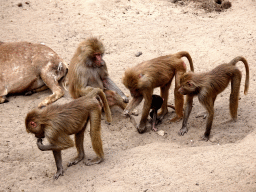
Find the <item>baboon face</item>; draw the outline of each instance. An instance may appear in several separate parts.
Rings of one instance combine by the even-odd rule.
[[[143,96],[143,88],[141,88],[142,83],[143,85],[142,78],[144,78],[143,81],[146,77],[142,74],[137,75],[132,71],[127,70],[123,78],[123,83],[126,87],[126,88],[130,90],[130,93],[132,97],[137,98]]]
[[[44,125],[40,123],[40,117],[41,113],[40,113],[41,111],[37,109],[35,109],[33,110],[27,114],[26,118],[25,119],[26,131],[29,133],[35,134],[35,137],[40,138],[44,138],[45,136],[44,129]]]
[[[103,54],[101,53],[94,53],[92,60],[93,60],[93,63],[95,63],[95,67],[100,67],[105,63],[101,63],[103,62],[102,58]]]
[[[196,87],[194,83],[191,79],[191,75],[193,74],[186,74],[182,76],[180,80],[180,87],[178,91],[182,94],[184,95],[191,94],[195,93],[196,91]]]
[[[44,138],[45,136],[45,134],[41,124],[35,121],[31,121],[27,123],[27,132],[35,134],[35,137],[38,138]]]
[[[142,96],[140,89],[132,88],[131,87],[130,92],[131,96],[135,98]]]
[[[102,42],[96,38],[91,38],[81,43],[79,48],[81,52],[82,53],[87,56],[86,63],[87,61],[87,66],[96,67],[100,67],[104,65],[105,63],[103,59],[102,58],[105,51],[105,49]]]

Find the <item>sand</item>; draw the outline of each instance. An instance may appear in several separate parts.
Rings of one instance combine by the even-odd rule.
[[[230,86],[217,97],[215,104],[215,115],[210,140],[206,142],[200,140],[205,130],[206,119],[197,115],[206,112],[196,99],[188,122],[189,132],[182,137],[177,134],[181,127],[182,121],[171,124],[167,121],[175,115],[172,108],[157,129],[165,131],[164,137],[150,131],[140,135],[128,118],[124,117],[120,108],[112,108],[113,121],[111,125],[106,125],[102,119],[102,136],[105,155],[105,161],[100,164],[86,167],[83,162],[71,167],[67,167],[67,163],[76,155],[76,148],[71,148],[62,152],[64,171],[64,175],[57,180],[53,180],[56,168],[52,153],[40,151],[36,145],[36,139],[33,135],[26,132],[24,122],[27,112],[34,108],[47,96],[52,93],[49,90],[29,96],[22,95],[9,97],[10,103],[0,104],[0,191],[55,191],[125,192],[136,191],[146,192],[161,191],[243,191],[252,192],[256,191],[256,139],[255,96],[256,25],[256,0],[233,0],[231,8],[224,11],[207,13],[196,5],[191,3],[183,5],[172,3],[166,0],[146,0],[142,1],[120,0],[72,0],[66,1],[58,0],[30,1],[6,0],[0,2],[0,41],[8,42],[17,41],[27,41],[37,43],[44,43],[58,53],[65,61],[69,63],[79,42],[90,36],[97,36],[103,41],[106,48],[105,60],[108,66],[110,76],[128,96],[129,92],[124,86],[121,81],[123,73],[126,69],[146,60],[184,50],[189,52],[194,62],[195,72],[207,71],[222,63],[227,62],[239,55],[244,56],[248,61],[250,68],[250,84],[248,96],[243,94],[245,73],[244,66],[241,62],[237,65],[243,74],[238,111],[238,122],[225,122],[230,119],[229,110],[229,104]],[[95,154],[92,149],[88,129],[85,136],[85,142],[86,158],[94,158]],[[55,103],[65,103],[72,100],[67,91],[65,95]],[[170,91],[169,103],[173,103],[173,84]],[[142,55],[136,58],[135,54],[140,51]],[[141,115],[142,104],[137,108]],[[159,89],[155,89],[155,93],[159,95]],[[184,57],[184,61],[188,67],[188,62]],[[139,122],[140,116],[134,118]],[[20,8],[17,3],[23,3]]]

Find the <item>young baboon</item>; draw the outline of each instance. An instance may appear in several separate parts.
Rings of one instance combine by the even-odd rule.
[[[242,75],[240,70],[235,66],[237,62],[241,61],[245,64],[246,73],[244,93],[246,95],[248,91],[249,83],[249,67],[247,62],[244,57],[239,56],[235,58],[227,64],[223,64],[218,66],[209,72],[201,73],[197,74],[192,72],[186,73],[181,77],[181,87],[179,88],[179,92],[184,95],[187,95],[186,102],[185,113],[183,121],[182,127],[179,132],[179,135],[184,135],[188,131],[187,126],[187,122],[192,109],[193,99],[194,96],[198,95],[199,102],[207,109],[208,115],[206,126],[206,130],[203,137],[204,140],[208,141],[209,139],[213,119],[214,115],[214,103],[216,98],[218,94],[225,90],[231,80],[230,108],[230,113],[233,120],[236,121],[237,117],[237,113],[239,94],[241,79]]]
[[[25,121],[26,129],[28,133],[33,133],[38,138],[37,143],[38,148],[43,151],[52,150],[55,160],[57,171],[54,177],[56,179],[63,174],[61,151],[75,145],[69,135],[75,134],[75,144],[77,149],[78,155],[73,161],[69,162],[68,166],[75,165],[85,158],[83,143],[84,139],[84,134],[88,121],[90,121],[90,134],[93,148],[97,156],[95,159],[89,161],[85,161],[85,165],[91,165],[102,162],[104,157],[101,136],[101,111],[102,109],[101,104],[98,100],[99,96],[102,102],[108,123],[112,121],[111,114],[105,95],[101,89],[97,88],[89,88],[85,96],[76,99],[69,103],[61,105],[51,105],[41,109],[34,109],[27,114]],[[42,139],[46,137],[50,145],[43,145],[42,140]]]
[[[158,130],[155,126],[157,123],[157,112],[161,107],[163,103],[163,99],[158,95],[152,95],[152,101],[150,109],[151,109],[150,116],[152,119],[152,123],[151,121],[152,127],[150,128],[154,131],[157,131]]]
[[[161,95],[164,101],[159,113],[160,119],[164,118],[164,115],[168,113],[167,105],[169,90],[173,78],[175,77],[175,87],[174,91],[175,101],[175,106],[176,116],[170,121],[177,121],[183,117],[183,106],[184,100],[182,95],[178,91],[180,83],[180,78],[182,74],[186,72],[186,66],[181,57],[186,56],[189,61],[191,70],[194,71],[193,63],[191,58],[188,52],[183,51],[175,54],[164,56],[159,57],[148,61],[143,62],[125,71],[123,79],[123,83],[130,91],[132,98],[131,102],[129,103],[124,111],[124,114],[130,114],[133,109],[140,104],[144,97],[145,100],[143,108],[142,115],[139,125],[137,128],[139,133],[142,133],[146,131],[146,124],[152,101],[153,88],[160,87]]]
[[[102,89],[105,93],[109,102],[109,106],[117,105],[124,109],[129,101],[125,95],[109,77],[108,70],[105,62],[102,58],[105,51],[103,44],[99,39],[92,37],[80,43],[70,63],[68,76],[69,84],[69,92],[73,98],[78,98],[83,96],[83,89],[89,86]]]

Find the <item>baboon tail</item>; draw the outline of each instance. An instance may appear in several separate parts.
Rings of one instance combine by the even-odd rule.
[[[188,60],[190,65],[190,70],[194,72],[194,68],[192,59],[189,53],[185,51],[181,51],[181,52],[176,53],[176,56],[180,58],[185,56]]]
[[[243,57],[241,56],[239,56],[235,58],[229,62],[229,64],[234,65],[236,65],[237,62],[242,61],[244,63],[246,71],[245,85],[244,92],[245,96],[248,92],[249,84],[249,68],[247,60]]]
[[[99,96],[103,104],[103,106],[106,116],[107,120],[109,123],[112,122],[112,118],[110,109],[105,95],[103,91],[101,91],[103,90],[99,88],[95,88],[93,87],[87,86],[86,88],[81,90],[83,96],[85,96],[89,98],[93,98],[94,97]]]
[[[112,118],[110,108],[107,101],[106,97],[104,93],[101,89],[99,89],[98,94],[100,97],[102,101],[104,110],[105,112],[106,118],[109,123],[113,122],[112,121]]]

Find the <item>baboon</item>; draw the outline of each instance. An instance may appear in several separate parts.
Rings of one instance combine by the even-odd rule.
[[[157,120],[157,112],[161,107],[163,103],[163,99],[158,95],[152,95],[152,101],[150,109],[151,109],[150,116],[152,118],[152,122],[150,123],[152,124],[151,128],[153,131],[157,131],[158,129],[154,126],[158,123]]]
[[[68,80],[69,82],[69,92],[73,98],[78,98],[83,96],[83,89],[89,86],[102,89],[105,93],[110,107],[117,105],[124,109],[129,101],[125,95],[109,77],[108,70],[105,62],[102,57],[105,51],[103,44],[100,40],[94,37],[91,37],[80,43],[70,63],[69,68]]]
[[[214,103],[216,98],[218,94],[225,90],[231,80],[230,106],[230,113],[233,120],[236,121],[237,119],[237,113],[239,94],[241,79],[242,75],[240,70],[235,66],[237,62],[241,61],[245,64],[246,73],[244,93],[246,95],[248,91],[249,85],[249,67],[247,62],[244,57],[238,56],[228,63],[226,64],[222,64],[218,66],[209,72],[201,73],[197,74],[192,72],[186,73],[181,77],[181,87],[179,88],[179,92],[184,95],[187,95],[186,100],[185,114],[183,120],[182,127],[179,132],[179,135],[183,135],[188,132],[187,126],[187,122],[192,109],[193,99],[194,96],[198,95],[199,102],[207,109],[208,115],[206,126],[206,130],[202,139],[208,141],[209,139],[211,129],[214,115]]]
[[[140,122],[137,128],[139,133],[144,133],[146,130],[146,124],[150,109],[152,101],[152,96],[154,88],[160,87],[160,94],[164,101],[159,113],[158,114],[161,120],[168,112],[167,105],[169,90],[173,78],[175,77],[175,87],[174,91],[175,101],[175,105],[176,117],[170,120],[173,122],[178,120],[183,117],[183,106],[184,100],[182,95],[178,91],[180,83],[180,78],[182,74],[186,72],[186,66],[181,57],[186,56],[189,61],[191,70],[194,71],[193,63],[191,57],[188,52],[182,51],[175,54],[171,54],[166,56],[162,56],[148,61],[143,62],[125,71],[123,79],[123,83],[130,91],[132,98],[131,102],[127,106],[124,111],[124,114],[128,115],[137,106],[138,106],[144,97],[145,100],[143,108],[142,115]]]
[[[152,101],[150,109],[151,109],[150,113],[149,114],[151,118],[151,128],[153,131],[157,131],[158,130],[155,126],[161,121],[157,118],[157,111],[161,108],[163,101],[163,99],[158,95],[152,95]],[[135,127],[136,129],[137,127],[137,125],[135,120],[134,117],[128,114],[128,115],[130,118],[131,122]],[[171,107],[175,109],[172,105],[168,104],[168,107]]]
[[[17,94],[24,93],[25,95],[29,95],[35,92],[39,92],[49,88],[53,93],[53,94],[44,99],[38,106],[40,108],[49,104],[55,101],[64,95],[63,87],[65,82],[65,78],[68,70],[68,67],[62,59],[50,48],[42,44],[35,44],[27,42],[0,42],[0,103],[8,102],[6,96],[10,94]]]
[[[84,133],[89,120],[90,122],[90,133],[93,149],[97,155],[96,159],[85,161],[85,165],[91,165],[102,162],[104,157],[101,136],[101,111],[103,106],[108,123],[112,121],[111,114],[105,95],[101,89],[97,88],[89,88],[86,95],[63,105],[50,105],[42,109],[34,109],[27,114],[25,121],[26,129],[28,133],[33,133],[38,138],[37,143],[38,148],[43,151],[52,150],[55,160],[57,171],[54,177],[56,179],[63,174],[61,151],[75,145],[69,135],[75,134],[75,144],[77,149],[78,155],[73,161],[69,162],[68,166],[75,165],[85,158],[83,143],[84,139]],[[42,140],[42,139],[46,137],[50,145],[43,145]],[[97,100],[100,98],[102,103]]]

